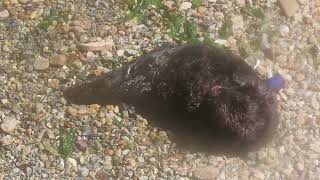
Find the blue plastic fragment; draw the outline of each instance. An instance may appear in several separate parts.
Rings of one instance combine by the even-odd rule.
[[[280,74],[276,73],[277,74],[274,74],[271,78],[267,79],[267,83],[269,87],[275,91],[279,91],[284,88],[285,84],[285,80],[284,79]]]

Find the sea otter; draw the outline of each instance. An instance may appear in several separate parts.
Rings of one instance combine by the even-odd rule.
[[[282,88],[284,82],[280,74],[270,79],[263,78],[249,65],[243,60],[229,51],[219,48],[214,48],[204,45],[175,45],[169,44],[156,49],[123,65],[119,68],[81,84],[68,88],[63,92],[66,99],[73,103],[82,104],[90,104],[94,103],[105,104],[116,104],[125,103],[135,107],[135,111],[148,119],[154,120],[162,128],[167,128],[173,132],[176,138],[195,145],[217,148],[222,144],[229,151],[236,149],[252,150],[265,144],[275,131],[278,123],[278,110],[275,95],[278,90]],[[209,143],[214,141],[214,145]]]

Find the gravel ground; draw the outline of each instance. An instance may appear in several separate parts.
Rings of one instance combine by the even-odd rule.
[[[262,26],[256,27],[257,19],[244,13],[241,8],[250,6],[250,1],[240,0],[204,0],[200,6],[193,5],[188,1],[163,1],[166,6],[182,14],[200,26],[205,26],[210,36],[217,40],[219,36],[218,30],[223,26],[226,17],[230,17],[233,24],[232,29],[233,34],[226,41],[220,40],[225,46],[237,52],[242,45],[258,39],[257,50],[250,52],[245,60],[253,66],[259,61],[258,71],[266,76],[268,67],[282,74],[286,80],[286,88],[279,93],[280,111],[280,125],[274,140],[264,148],[248,154],[248,158],[228,157],[197,152],[191,152],[177,147],[171,138],[170,133],[152,126],[142,117],[124,109],[113,105],[103,106],[95,105],[85,106],[70,104],[63,99],[61,89],[72,84],[86,79],[90,75],[97,75],[110,70],[163,43],[173,41],[166,31],[161,20],[161,14],[151,6],[145,13],[148,18],[142,22],[136,19],[127,20],[128,8],[123,0],[2,0],[0,6],[0,179],[137,179],[141,180],[154,179],[280,179],[319,179],[320,173],[320,52],[320,0],[256,0],[253,5],[264,9],[265,21]]]

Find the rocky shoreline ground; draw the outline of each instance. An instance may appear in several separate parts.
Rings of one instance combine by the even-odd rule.
[[[141,12],[124,0],[76,0],[45,1],[39,0],[5,0],[0,3],[0,179],[137,179],[141,180],[154,179],[220,179],[318,179],[320,174],[320,54],[320,0],[271,0],[247,1],[243,0],[163,1],[160,6],[179,15],[187,22],[192,22],[185,35],[175,28],[179,20],[174,18],[164,22],[165,11],[157,9],[156,3]],[[62,96],[62,88],[84,80],[89,76],[102,74],[166,42],[174,42],[181,37],[182,42],[197,40],[226,47],[240,54],[252,67],[259,61],[258,71],[263,75],[267,75],[268,67],[283,75],[286,81],[286,88],[279,94],[280,122],[276,137],[270,144],[256,152],[249,153],[246,159],[192,152],[176,147],[170,133],[152,126],[147,119],[125,109],[112,105],[105,106],[93,105],[85,106],[70,104]],[[201,27],[201,31],[195,31],[194,25]]]

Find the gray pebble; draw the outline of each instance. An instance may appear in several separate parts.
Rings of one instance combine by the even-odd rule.
[[[137,54],[137,51],[132,49],[126,49],[125,51],[125,55],[128,56],[133,56]]]
[[[112,161],[112,157],[110,156],[105,156],[105,162],[104,160],[105,164],[104,165],[107,170],[111,170],[113,168]]]
[[[288,35],[288,34],[290,30],[288,26],[286,25],[280,25],[278,29],[281,35],[284,36]]]
[[[31,176],[33,171],[32,168],[28,167],[26,169],[26,176],[29,177]]]
[[[49,60],[40,56],[38,56],[35,60],[33,65],[35,70],[47,70],[45,69],[49,68]]]
[[[141,156],[139,157],[138,158],[138,162],[143,163],[145,162],[144,158]]]
[[[5,92],[1,90],[0,91],[0,100],[3,99],[7,98],[6,97]]]
[[[149,177],[147,176],[141,176],[137,179],[142,180],[149,180]]]
[[[79,38],[79,41],[82,43],[88,42],[88,38],[89,39],[87,35],[85,34],[81,34]]]
[[[81,177],[87,177],[89,173],[89,170],[85,167],[80,167],[78,171]]]
[[[261,45],[260,45],[262,50],[266,50],[271,48],[271,46],[269,42],[269,39],[268,34],[264,33],[262,35],[261,41]]]

